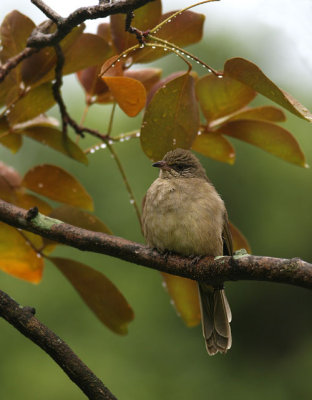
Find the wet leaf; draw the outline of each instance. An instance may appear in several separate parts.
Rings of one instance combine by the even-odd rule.
[[[225,75],[237,80],[247,85],[254,90],[270,99],[294,114],[299,117],[312,122],[312,113],[290,95],[281,89],[270,80],[262,71],[258,66],[251,62],[242,58],[233,58],[228,60],[227,60],[224,66],[224,71]]]
[[[145,69],[131,70],[127,70],[124,72],[124,76],[127,77],[135,79],[139,81],[143,84],[145,88],[147,93],[148,93],[153,86],[159,81],[161,76],[162,70],[157,68],[147,68]]]
[[[55,102],[52,91],[52,83],[45,83],[31,90],[24,96],[14,104],[14,107],[11,107],[8,116],[9,121],[12,125],[26,121],[34,118],[40,114],[45,112],[53,106]]]
[[[166,152],[178,147],[188,149],[190,148],[197,134],[199,126],[199,116],[197,104],[194,91],[194,80],[192,76],[187,73],[172,80],[158,90],[153,97],[146,109],[143,119],[140,138],[142,147],[146,155],[153,160],[160,160]]]
[[[6,60],[16,55],[25,49],[27,40],[30,35],[35,27],[34,22],[26,16],[16,10],[12,10],[4,19],[1,25],[0,30],[1,43],[2,47],[1,57],[2,61]]]
[[[13,203],[15,199],[16,195],[16,191],[20,186],[22,178],[19,174],[13,167],[9,166],[4,163],[0,161],[0,198],[8,202]]]
[[[219,132],[244,141],[256,146],[274,155],[287,161],[303,167],[306,167],[305,157],[298,143],[291,133],[283,128],[269,122],[259,121],[238,120],[236,121],[229,122],[219,128],[218,131]]]
[[[142,31],[153,28],[159,22],[161,15],[161,0],[155,0],[134,11],[135,16],[132,21],[131,25]],[[138,43],[136,36],[125,31],[125,20],[126,18],[124,14],[110,15],[110,22],[112,37],[116,48],[118,53],[120,53],[128,48],[133,46]]]
[[[169,42],[181,47],[196,43],[201,40],[203,32],[203,27],[205,16],[201,14],[190,11],[185,11],[170,22],[167,23],[154,35]],[[168,50],[167,52],[162,48],[157,48],[145,47],[145,48],[137,50],[131,55],[136,62],[144,63],[153,61],[168,54],[172,54]],[[174,13],[174,11],[162,15],[161,22]]]
[[[43,164],[30,169],[25,175],[22,181],[23,186],[41,195],[60,202],[92,211],[93,209],[93,202],[91,197],[80,183],[75,178],[62,168],[53,165]]]
[[[16,191],[15,201],[14,199],[13,203],[18,206],[25,209],[29,209],[33,207],[38,207],[40,213],[47,215],[51,212],[52,208],[47,202],[40,198],[31,194],[25,192],[22,187],[22,189]]]
[[[103,80],[99,77],[101,66],[94,66],[77,72],[77,76],[86,93],[87,103],[94,96],[100,95],[109,91],[108,87]]]
[[[139,81],[135,79],[130,78],[121,76],[111,77],[113,76],[102,76],[102,78],[108,87],[111,93],[120,107],[128,116],[133,117],[137,115],[141,111],[145,105],[146,99],[146,91],[144,85]]]
[[[36,86],[53,79],[55,75],[54,72],[56,61],[56,56],[55,51],[53,47],[46,47],[25,60],[23,61],[22,66],[22,76],[23,80],[27,85]],[[82,33],[86,25],[82,24],[79,26],[74,28],[60,43],[63,53],[66,60],[66,53],[68,50],[75,42]]]
[[[250,253],[251,255],[251,248],[246,238],[239,229],[230,222],[229,221],[229,226],[232,237],[233,245],[233,250],[236,251],[241,249],[245,249],[249,255]]]
[[[261,107],[247,108],[238,112],[226,119],[226,121],[241,120],[259,120],[275,122],[282,122],[286,120],[286,117],[283,111],[278,108],[271,106],[259,106]]]
[[[16,68],[10,72],[0,84],[0,107],[11,104],[13,102],[18,98],[20,90],[19,74]],[[0,54],[0,59],[1,57],[1,52]]]
[[[63,154],[72,158],[87,165],[89,160],[80,147],[69,138],[68,135],[64,135],[61,131],[53,127],[49,126],[33,126],[17,131],[18,133],[26,136],[31,138],[60,152]]]
[[[221,79],[217,78],[216,76],[211,74],[212,75],[206,75],[198,80],[196,83],[196,95],[199,101],[201,108],[206,119],[209,122],[234,112],[245,106],[247,104],[255,97],[256,93],[249,87],[229,77],[225,76]]]
[[[84,301],[100,320],[105,325],[114,332],[123,335],[128,333],[128,324],[134,319],[134,313],[130,306],[122,294],[112,282],[101,273],[79,262],[68,259],[52,257],[50,259],[54,264],[72,284]]]
[[[0,144],[6,147],[11,150],[12,153],[16,153],[22,145],[22,138],[18,135],[11,131],[7,120],[6,117],[1,117],[0,120]]]
[[[201,319],[199,300],[197,282],[189,279],[176,276],[170,274],[162,273],[165,285],[172,300],[175,308],[178,314],[182,318],[186,325],[190,327],[198,325],[200,323]]]
[[[192,145],[192,149],[202,154],[215,160],[232,164],[235,162],[235,151],[232,145],[224,136],[219,133],[211,132],[207,132],[197,136]]]
[[[9,274],[21,279],[34,283],[40,282],[42,276],[43,266],[43,260],[41,256],[35,252],[18,230],[4,223],[0,222],[0,269]]]

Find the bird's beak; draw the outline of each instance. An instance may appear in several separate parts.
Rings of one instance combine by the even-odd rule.
[[[161,160],[163,161],[158,161],[152,164],[153,167],[155,167],[165,170],[169,170],[170,168],[165,161]]]

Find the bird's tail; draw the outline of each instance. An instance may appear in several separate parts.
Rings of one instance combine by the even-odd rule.
[[[222,353],[226,353],[228,349],[230,349],[232,342],[230,323],[232,318],[230,307],[223,289],[216,289],[209,285],[203,282],[199,282],[198,284],[201,308],[202,321],[203,335],[205,339],[207,351],[209,355],[213,355],[218,352]]]

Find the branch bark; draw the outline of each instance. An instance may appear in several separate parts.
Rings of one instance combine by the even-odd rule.
[[[43,349],[64,371],[68,376],[86,395],[89,399],[96,400],[116,400],[116,398],[93,373],[77,356],[64,341],[42,323],[34,316],[35,310],[30,307],[22,307],[5,293],[0,290],[0,316],[2,317],[28,338]]]
[[[196,263],[188,258],[175,255],[164,256],[155,250],[141,244],[107,234],[85,230],[45,216],[40,213],[31,220],[27,211],[4,201],[0,201],[0,220],[14,227],[27,230],[45,237],[82,250],[109,255],[133,263],[160,271],[188,278],[199,281],[203,280],[215,285],[219,285],[226,281],[251,280],[276,282],[289,284],[305,288],[312,289],[312,265],[298,258],[285,259],[261,256],[243,255],[227,256],[214,258],[210,257],[204,257]]]

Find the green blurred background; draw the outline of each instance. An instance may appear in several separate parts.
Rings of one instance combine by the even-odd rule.
[[[312,365],[312,294],[306,290],[284,285],[259,282],[234,282],[226,285],[233,314],[233,347],[226,356],[207,357],[200,327],[190,329],[185,327],[169,303],[168,294],[162,289],[160,276],[157,272],[108,257],[61,247],[54,254],[70,257],[103,271],[123,292],[135,311],[136,317],[125,337],[118,336],[107,330],[88,309],[74,290],[53,265],[47,262],[42,282],[38,285],[29,284],[0,272],[0,288],[22,304],[35,307],[39,319],[66,341],[79,356],[119,399],[135,400],[238,399],[312,399],[312,383],[310,377]],[[237,161],[233,167],[200,156],[208,174],[225,201],[231,220],[242,230],[249,240],[254,254],[288,258],[299,257],[312,262],[311,237],[312,172],[287,163],[251,146],[232,140],[237,152]],[[224,61],[230,57],[241,56],[257,63],[276,83],[312,110],[311,87],[311,64],[300,58],[296,41],[284,42],[287,37],[276,18],[276,23],[265,24],[256,18],[263,2],[254,1],[255,27],[251,16],[244,23],[233,18],[233,24],[227,24],[218,10],[220,4],[226,13],[226,2],[203,6],[196,11],[207,12],[205,39],[189,49],[216,68],[222,68]],[[1,146],[0,159],[13,166],[22,174],[35,165],[42,163],[54,163],[67,169],[81,181],[95,201],[95,212],[111,229],[115,235],[142,242],[139,225],[116,167],[107,150],[100,150],[90,156],[90,164],[87,168],[26,138],[24,147],[15,156]],[[0,400],[26,399],[81,399],[86,398],[44,352],[1,319],[0,324]],[[138,203],[157,173],[141,150],[138,139],[114,145],[125,168]],[[284,126],[296,136],[311,164],[312,137],[310,124],[287,113],[288,121]],[[83,111],[83,93],[74,77],[65,80],[65,97],[71,113],[79,120]],[[95,105],[87,117],[87,125],[106,131],[109,109]],[[139,127],[142,115],[134,119],[126,118],[119,110],[114,125],[114,134],[126,132]],[[184,66],[173,55],[153,64],[164,69],[163,76]],[[26,13],[25,1],[15,1],[15,7]],[[253,104],[271,104],[260,95]],[[56,116],[58,111],[54,107],[50,114]],[[304,66],[303,70],[297,69],[296,62]],[[86,138],[84,146],[90,145],[92,141]],[[283,4],[276,0],[271,7]],[[184,6],[191,3],[184,1],[179,5]]]

